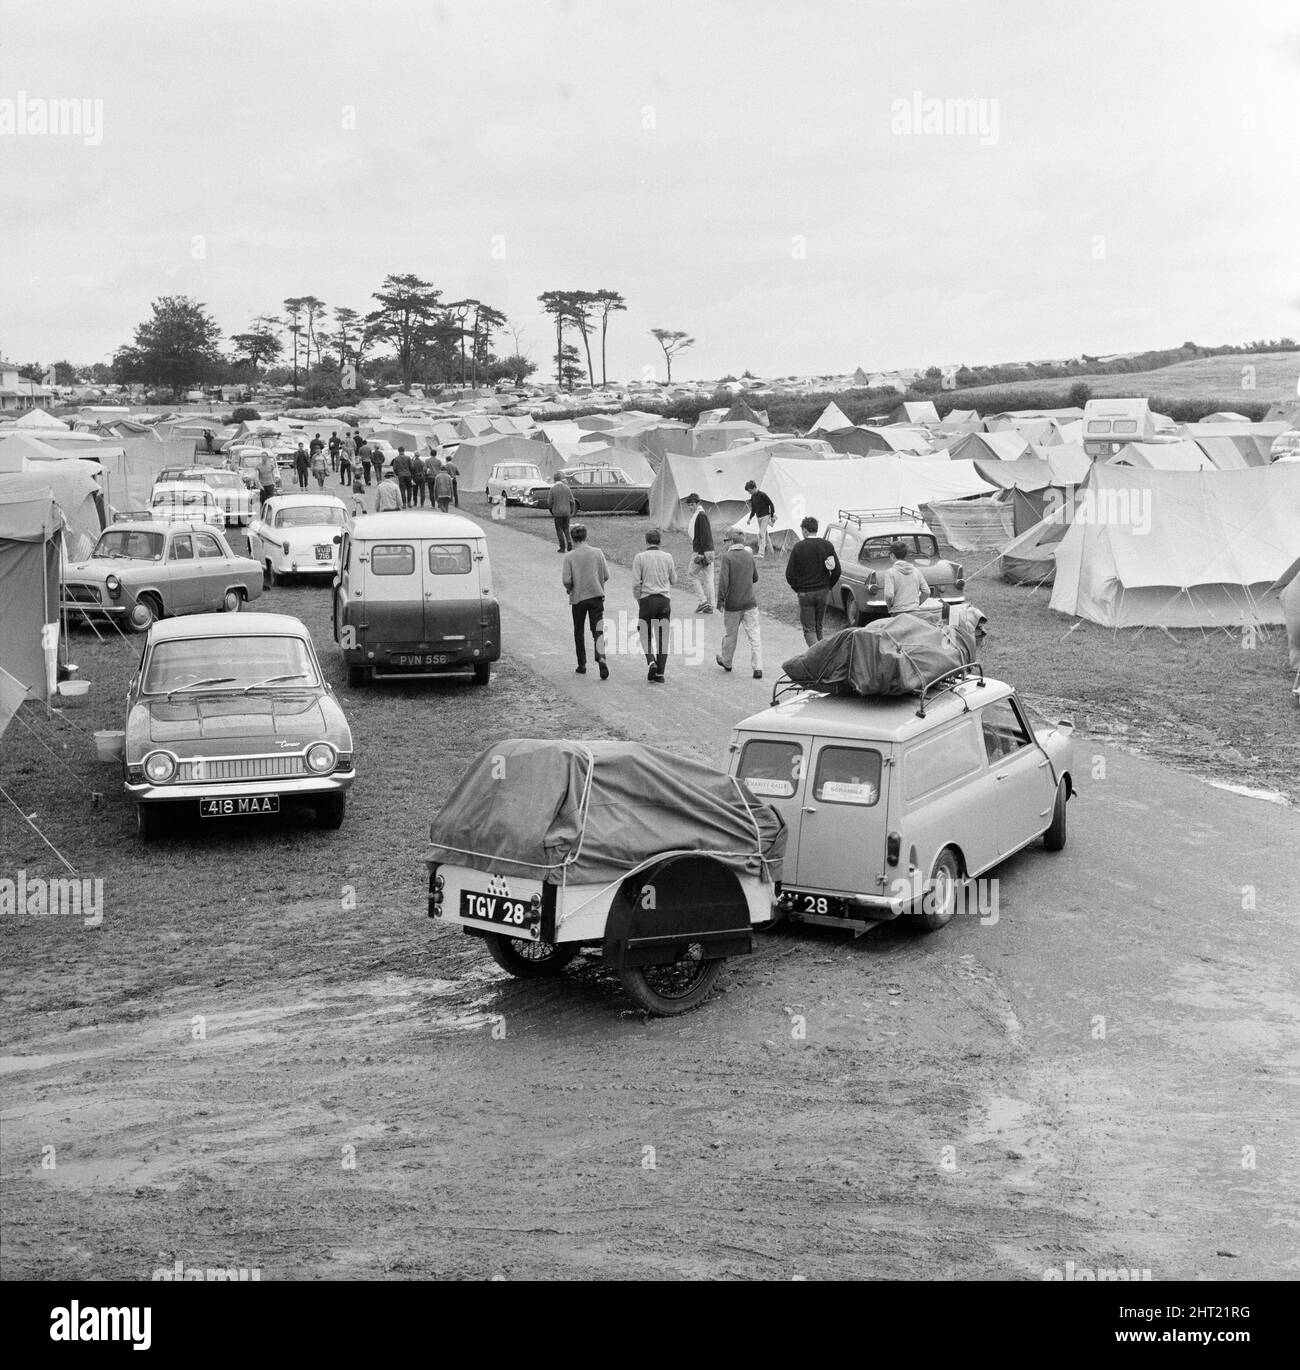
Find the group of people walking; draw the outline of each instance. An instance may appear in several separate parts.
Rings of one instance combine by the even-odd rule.
[[[386,474],[384,448],[357,432],[344,438],[335,430],[327,442],[317,432],[308,445],[299,440],[292,460],[299,491],[307,491],[313,476],[322,490],[330,471],[338,475],[340,488],[351,488],[356,512],[365,512],[365,495],[373,483],[381,487],[390,479],[397,496],[394,504],[389,496],[377,497],[378,509],[429,507],[445,512],[459,505],[459,470],[452,459],[442,457],[436,438],[427,457],[399,446]],[[258,465],[262,502],[274,495],[278,464],[270,454]]]

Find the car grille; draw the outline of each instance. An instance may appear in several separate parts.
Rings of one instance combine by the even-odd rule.
[[[69,584],[65,586],[66,592],[65,598],[67,602],[78,603],[101,604],[101,595],[98,587],[87,585]]]
[[[263,757],[220,759],[203,759],[200,774],[195,776],[195,761],[180,762],[176,779],[183,783],[201,783],[265,779],[308,775],[303,755],[275,755]]]

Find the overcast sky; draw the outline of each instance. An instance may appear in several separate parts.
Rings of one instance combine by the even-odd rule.
[[[0,132],[0,354],[15,360],[107,361],[161,294],[190,294],[206,304],[228,336],[301,293],[364,311],[387,272],[415,272],[453,298],[475,294],[521,321],[525,348],[545,370],[549,333],[535,299],[546,288],[618,289],[629,303],[609,334],[611,379],[663,363],[649,328],[683,328],[699,340],[675,365],[679,376],[770,375],[1064,356],[1300,333],[1300,9],[1293,0],[1156,1],[694,0],[364,0],[0,0],[0,102],[36,97],[102,101],[102,138]],[[913,109],[929,101],[981,101],[982,126],[911,127]]]

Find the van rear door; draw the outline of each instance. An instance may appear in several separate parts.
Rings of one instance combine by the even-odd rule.
[[[888,770],[880,747],[843,739],[813,739],[811,759],[803,788],[798,836],[794,842],[794,870],[782,881],[798,889],[813,889],[844,895],[880,894],[879,878],[885,867],[887,808],[885,798]]]
[[[442,539],[425,542],[422,547],[421,567],[423,579],[423,639],[433,651],[459,652],[478,644],[482,632],[481,617],[480,563],[476,558],[477,548],[473,540]]]
[[[423,622],[422,544],[411,540],[355,544],[354,557],[359,553],[364,562],[363,630],[358,630],[358,644],[374,648],[414,647],[422,640]]]

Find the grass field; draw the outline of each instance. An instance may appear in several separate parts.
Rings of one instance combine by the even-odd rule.
[[[1043,713],[1073,717],[1077,728],[1098,739],[1126,746],[1195,773],[1226,782],[1279,791],[1300,802],[1300,721],[1291,691],[1284,630],[1278,626],[1261,632],[1253,649],[1245,650],[1237,635],[1224,630],[1109,629],[1054,613],[1049,607],[1050,589],[1031,589],[1002,581],[990,553],[960,554],[943,549],[966,566],[968,598],[988,615],[990,632],[982,657],[988,672],[1015,684]],[[624,567],[643,546],[648,519],[632,516],[587,516],[590,541]],[[785,583],[783,557],[760,567],[759,608],[786,623],[798,624],[796,599]],[[545,513],[511,509],[511,525],[550,541],[555,534]],[[668,533],[662,545],[676,557],[685,605],[691,592],[684,580],[690,548],[685,535]],[[480,496],[466,500],[470,514],[486,516],[486,503]],[[843,616],[831,611],[827,628],[844,627]]]
[[[1300,374],[1300,352],[1213,356],[1180,363],[1156,370],[1121,374],[1088,374],[1062,379],[1026,380],[960,390],[961,398],[975,401],[985,393],[1008,389],[1057,392],[1079,382],[1087,383],[1095,397],[1134,396],[1162,396],[1180,399],[1209,399],[1220,402],[1225,410],[1232,411],[1238,404],[1250,402],[1271,402],[1296,399]],[[1245,388],[1243,380],[1253,380],[1253,388]]]

